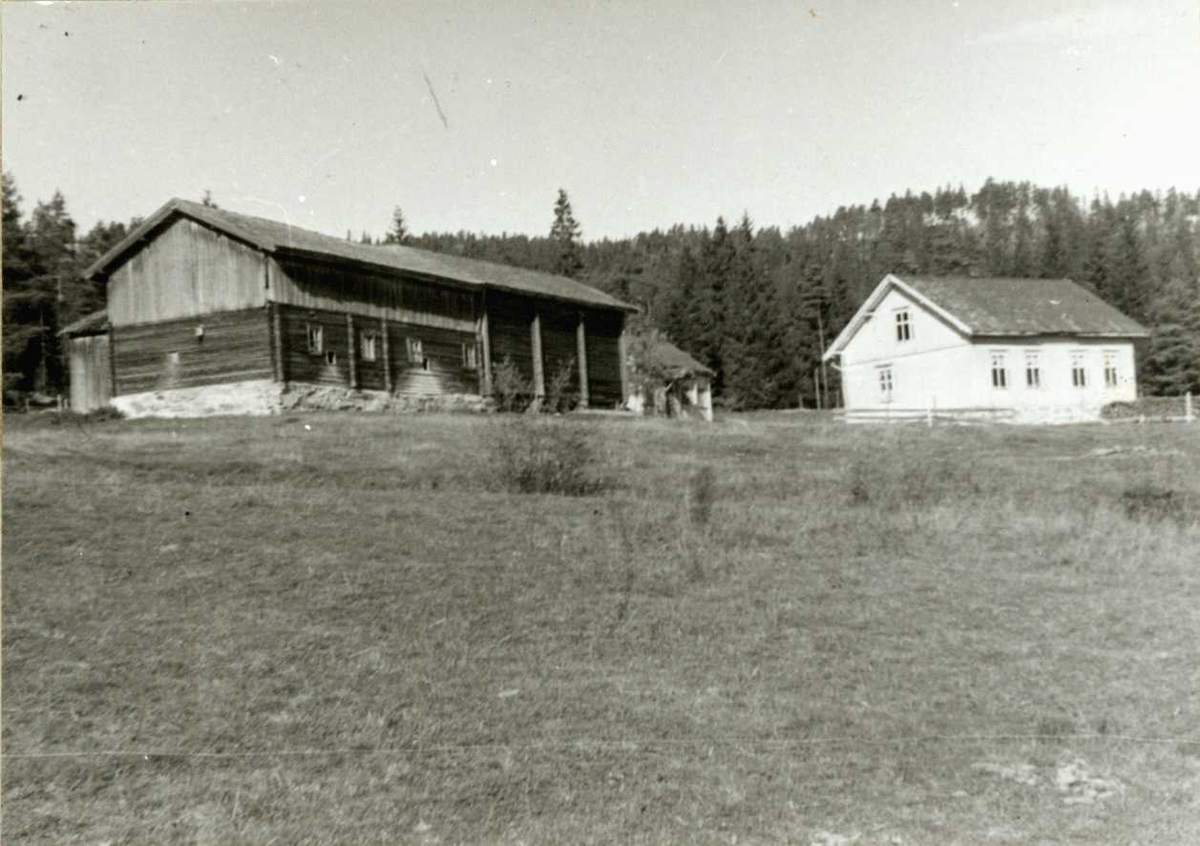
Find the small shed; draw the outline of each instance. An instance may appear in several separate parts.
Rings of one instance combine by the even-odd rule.
[[[714,372],[655,331],[647,335],[635,336],[629,345],[630,396],[626,407],[639,414],[658,414],[685,419],[692,414],[697,414],[706,421],[712,422],[711,384]]]
[[[63,339],[70,371],[69,408],[76,412],[85,413],[109,406],[112,396],[112,369],[107,312],[101,309],[66,326],[59,334]]]

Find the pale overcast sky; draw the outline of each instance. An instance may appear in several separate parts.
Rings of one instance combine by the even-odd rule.
[[[707,224],[748,211],[758,225],[790,226],[849,204],[950,183],[975,190],[987,176],[1113,193],[1144,188],[1200,189],[1200,4],[1195,0],[1057,2],[1047,0],[938,0],[934,2],[566,2],[3,3],[3,167],[15,176],[27,210],[60,188],[79,225],[148,214],[172,196],[198,199],[207,188],[221,206],[336,234],[386,231],[393,205],[401,205],[414,230],[548,233],[557,188],[566,187],[588,240],[677,223]]]

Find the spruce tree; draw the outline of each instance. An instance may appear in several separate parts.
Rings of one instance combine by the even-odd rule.
[[[573,278],[579,275],[583,268],[579,243],[580,227],[574,217],[571,205],[566,191],[560,187],[554,209],[554,219],[550,232],[550,238],[557,248],[557,254],[553,270],[557,274]]]
[[[407,245],[411,243],[412,238],[402,211],[400,207],[396,206],[393,211],[391,227],[385,235],[382,244],[394,244]]]

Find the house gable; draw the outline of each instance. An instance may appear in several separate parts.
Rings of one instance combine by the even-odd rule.
[[[869,361],[916,354],[967,343],[968,328],[950,314],[894,276],[889,275],[880,283],[825,353],[825,360],[841,355],[844,366],[852,362]],[[902,311],[907,313],[907,338],[897,324]]]

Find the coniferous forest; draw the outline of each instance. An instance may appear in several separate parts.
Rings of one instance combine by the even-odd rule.
[[[548,213],[548,236],[431,233],[412,236],[398,207],[393,218],[393,232],[379,240],[570,275],[641,307],[631,326],[636,333],[657,330],[715,370],[717,401],[732,409],[815,406],[821,353],[885,273],[1073,278],[1149,328],[1152,337],[1138,348],[1139,380],[1143,393],[1171,395],[1200,390],[1200,192],[1143,192],[1117,198],[1075,196],[1066,189],[988,180],[973,193],[951,186],[845,207],[785,231],[773,226],[757,227],[747,212],[734,222],[719,217],[711,227],[673,226],[624,238],[585,242],[586,221],[576,221],[564,190]],[[104,291],[80,279],[80,272],[138,222],[100,222],[80,235],[60,193],[25,213],[14,179],[6,173],[3,184],[4,394],[62,391],[67,377],[56,332],[76,318],[103,306]],[[836,396],[836,376],[830,370],[828,392]]]

